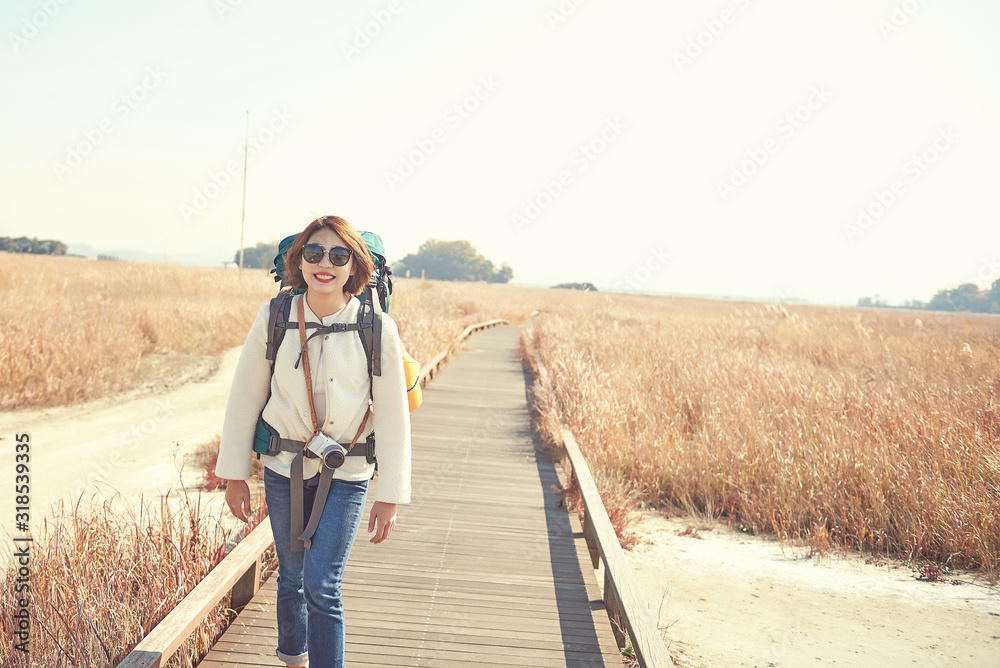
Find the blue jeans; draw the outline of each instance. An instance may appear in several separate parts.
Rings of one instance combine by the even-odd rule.
[[[309,660],[311,668],[338,668],[344,665],[345,632],[344,615],[340,589],[341,580],[364,510],[368,481],[353,482],[333,479],[320,523],[311,541],[311,549],[292,553],[290,541],[290,479],[265,468],[265,492],[278,560],[277,599],[278,646],[276,653],[280,660],[293,665]],[[304,506],[307,514],[313,503],[314,488],[310,488],[307,481]]]

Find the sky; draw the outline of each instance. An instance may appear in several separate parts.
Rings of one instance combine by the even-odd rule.
[[[163,3],[116,0],[5,0],[0,7],[0,236],[37,236],[104,250],[139,249],[171,262],[194,256],[219,267],[240,247],[244,161],[248,157],[244,245],[277,241],[321,215],[334,214],[383,237],[391,261],[413,252],[427,239],[468,239],[487,259],[512,266],[515,283],[534,285],[587,281],[609,290],[850,304],[876,294],[892,303],[928,299],[938,290],[971,281],[985,288],[1000,277],[1000,75],[1000,5],[993,0],[730,0],[677,2],[635,0],[266,2],[262,0],[179,0]]]

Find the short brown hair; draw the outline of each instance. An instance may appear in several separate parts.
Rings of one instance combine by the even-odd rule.
[[[344,291],[354,295],[360,294],[368,283],[374,271],[374,264],[367,246],[356,229],[345,220],[337,216],[324,216],[312,221],[296,238],[285,257],[286,283],[294,289],[307,289],[307,285],[302,275],[300,267],[303,247],[317,230],[326,227],[335,232],[353,252],[352,255],[354,274],[349,277],[344,287]]]

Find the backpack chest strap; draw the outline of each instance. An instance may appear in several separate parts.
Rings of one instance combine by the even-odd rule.
[[[281,438],[278,434],[272,434],[268,454],[282,452],[303,452],[306,458],[319,458],[313,452],[304,449],[307,442],[290,439]],[[350,444],[346,443],[341,443],[347,450],[347,456],[359,456],[364,455],[369,457],[369,463],[373,463],[372,460],[374,453],[367,453],[368,448],[348,448]],[[368,437],[372,451],[374,449],[374,433]]]

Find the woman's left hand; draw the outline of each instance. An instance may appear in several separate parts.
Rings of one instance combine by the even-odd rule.
[[[369,533],[375,532],[375,536],[370,539],[370,542],[377,544],[387,539],[390,535],[393,529],[396,518],[396,504],[377,501],[373,503],[370,513],[368,529]]]

